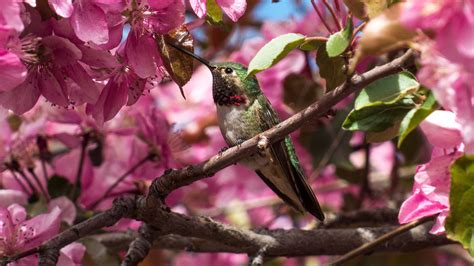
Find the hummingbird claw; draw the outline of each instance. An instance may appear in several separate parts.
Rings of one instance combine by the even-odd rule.
[[[236,146],[240,149],[241,146],[244,141],[245,140],[239,139],[238,139],[235,146]]]
[[[221,154],[228,149],[230,148],[228,147],[223,147],[223,149],[222,147],[218,153],[218,155],[219,157],[223,155]]]

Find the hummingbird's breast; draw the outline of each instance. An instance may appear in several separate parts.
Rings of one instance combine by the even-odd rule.
[[[219,126],[222,134],[228,145],[233,146],[253,137],[262,132],[255,113],[259,101],[254,101],[251,105],[244,104],[239,106],[235,105],[217,105],[217,113]]]

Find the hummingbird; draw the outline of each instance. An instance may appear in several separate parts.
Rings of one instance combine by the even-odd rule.
[[[243,64],[232,62],[212,63],[172,42],[167,44],[201,62],[211,71],[213,79],[212,95],[216,106],[219,128],[228,146],[235,146],[275,126],[280,123],[279,117],[269,101],[263,93],[255,76],[246,77],[247,69]],[[267,151],[254,154],[239,162],[245,166],[255,171],[258,176],[285,202],[301,213],[308,212],[321,221],[324,221],[325,217],[316,197],[306,179],[296,154],[291,138],[287,136],[286,138],[270,145]]]

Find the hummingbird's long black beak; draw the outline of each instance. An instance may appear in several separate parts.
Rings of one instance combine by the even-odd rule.
[[[211,70],[215,69],[215,67],[211,65],[209,61],[191,52],[176,44],[171,42],[167,42],[167,44],[178,50],[183,53],[194,58],[199,61],[206,66]]]

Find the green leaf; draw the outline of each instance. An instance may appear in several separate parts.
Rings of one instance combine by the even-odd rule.
[[[430,114],[438,108],[436,101],[433,94],[430,91],[424,103],[418,108],[413,109],[409,111],[402,121],[399,131],[399,137],[397,146],[400,148],[402,143],[407,136],[411,132]]]
[[[57,175],[53,175],[48,181],[47,188],[49,193],[52,198],[54,198],[62,196],[69,196],[69,194],[72,190],[73,189],[73,185],[69,182],[69,180],[62,176]]]
[[[107,266],[111,266],[120,265],[120,260],[118,256],[112,252],[109,251],[106,246],[98,241],[91,237],[87,237],[80,240],[80,241],[86,248],[86,253],[83,260],[83,264],[86,265]]]
[[[326,46],[326,50],[329,57],[335,57],[342,54],[347,48],[351,41],[353,28],[352,19],[349,15],[346,22],[346,26],[342,30],[331,35],[328,40]]]
[[[471,256],[474,256],[474,173],[474,155],[465,155],[455,161],[451,168],[450,206],[450,213],[446,221],[445,227],[446,229],[448,238],[461,242],[463,246],[469,250]]]
[[[398,102],[406,96],[417,91],[420,86],[412,74],[408,72],[402,72],[397,74],[391,75],[373,82],[370,84],[360,92],[355,101],[355,109],[360,109],[364,107],[382,104],[390,104]]]
[[[283,102],[293,110],[293,111],[297,112],[307,107],[314,102],[323,96],[323,91],[320,85],[309,78],[302,74],[298,74],[292,73],[287,76],[283,81]]]
[[[326,80],[326,92],[332,91],[334,89],[345,81],[346,77],[344,69],[345,67],[345,62],[343,58],[339,57],[329,57],[326,50],[326,44],[323,44],[317,52],[316,61],[319,68],[321,77]]]
[[[322,39],[317,39],[309,37],[310,38],[306,38],[304,42],[298,48],[304,51],[312,51],[316,50],[324,44],[327,42]]]
[[[410,109],[414,108],[416,106],[412,101],[408,100],[407,101],[388,105],[384,104],[369,106],[359,109],[355,109],[350,112],[343,124],[343,129],[352,131],[359,130],[363,131],[380,132],[386,130],[402,120],[404,116],[408,113]]]
[[[221,23],[223,18],[223,14],[221,9],[217,3],[216,0],[207,0],[206,5],[207,12],[206,13],[206,20],[211,24],[219,24]]]
[[[305,36],[300,34],[293,33],[289,33],[277,37],[273,39],[259,50],[255,56],[251,61],[247,72],[247,77],[269,68],[277,63],[282,59],[289,53],[305,41]]]
[[[380,143],[394,138],[399,135],[398,134],[400,126],[400,123],[395,122],[392,126],[380,132],[367,132],[366,137],[366,141],[370,143]]]

